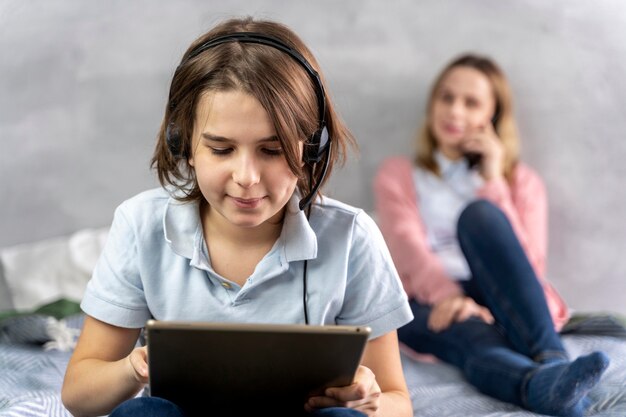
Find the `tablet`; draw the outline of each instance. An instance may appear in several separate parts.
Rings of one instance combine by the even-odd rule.
[[[167,399],[177,404],[189,415],[237,416],[263,414],[300,416],[308,396],[321,393],[325,387],[349,385],[352,381],[371,331],[367,326],[283,324],[254,324],[166,321],[149,320],[146,324],[150,395]]]

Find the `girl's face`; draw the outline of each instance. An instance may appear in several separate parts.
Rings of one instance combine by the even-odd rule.
[[[443,154],[452,159],[456,159],[462,156],[461,143],[472,134],[479,131],[491,122],[496,106],[495,96],[490,82],[486,75],[475,68],[460,66],[452,68],[443,79],[434,96],[431,108],[429,124],[437,143],[438,148]]]
[[[193,167],[201,191],[209,206],[209,219],[242,228],[254,228],[269,221],[273,224],[280,224],[284,208],[296,188],[297,178],[289,168],[274,127],[266,111],[255,97],[240,91],[225,91],[206,94],[201,97],[197,107],[192,145],[192,155],[189,159],[189,164]]]

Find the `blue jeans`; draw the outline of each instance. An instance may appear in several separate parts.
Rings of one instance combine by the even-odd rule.
[[[113,410],[109,417],[187,417],[185,413],[177,406],[173,403],[164,399],[156,397],[138,397],[124,402]],[[354,409],[338,407],[333,407],[318,410],[312,413],[308,414],[303,411],[302,416],[305,417],[363,417],[366,415]],[[210,411],[210,403],[206,403],[207,410],[198,410],[203,416],[212,417],[221,417],[212,415]],[[257,415],[273,415],[271,410],[263,409],[259,409]],[[279,416],[282,417],[298,417],[296,416]],[[237,417],[249,417],[247,415]]]
[[[463,322],[455,322],[447,329],[438,333],[431,332],[426,325],[432,308],[410,299],[410,303],[415,319],[398,330],[399,340],[418,352],[433,354],[440,359],[459,368],[469,382],[482,392],[495,398],[527,408],[525,383],[539,363],[556,359],[567,359],[567,353],[554,326],[541,285],[505,214],[493,204],[484,200],[479,200],[469,204],[460,215],[457,232],[460,245],[473,275],[470,280],[461,282],[464,292],[478,303],[489,308],[496,321],[492,326],[477,318],[471,318]]]

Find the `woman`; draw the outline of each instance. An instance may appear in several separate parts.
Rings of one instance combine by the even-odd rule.
[[[487,57],[469,54],[458,57],[446,66],[435,82],[429,98],[426,121],[418,137],[416,158],[392,157],[382,163],[373,183],[378,221],[410,300],[415,319],[398,330],[400,341],[417,352],[432,354],[444,361],[458,367],[469,381],[484,393],[538,413],[562,416],[579,416],[583,414],[586,394],[598,381],[608,365],[608,358],[602,352],[594,352],[570,362],[558,332],[570,316],[564,301],[545,277],[547,242],[547,199],[543,182],[533,169],[519,161],[519,146],[513,114],[510,88],[500,68]]]

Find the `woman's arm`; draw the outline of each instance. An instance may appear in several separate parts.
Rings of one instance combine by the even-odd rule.
[[[416,192],[412,177],[412,163],[405,158],[397,157],[388,159],[381,164],[374,180],[375,209],[377,221],[388,247],[407,294],[424,304],[434,304],[449,297],[461,294],[461,288],[446,273],[439,259],[431,250],[427,241],[425,229],[419,214]]]
[[[136,344],[140,329],[129,329],[113,326],[95,319],[87,315],[75,350],[69,362],[65,376],[62,391],[62,401],[66,408],[75,416],[95,416],[106,415],[116,406],[122,402],[135,396],[147,381],[147,363],[145,369],[146,375],[141,377],[135,369],[145,358],[145,348],[138,348],[133,352],[135,367],[131,364],[129,355]]]
[[[371,417],[413,417],[412,405],[406,384],[402,368],[396,331],[392,331],[368,342],[359,368],[352,385],[345,387],[328,388],[325,392],[325,396],[312,397],[307,404],[307,409],[335,406],[342,406],[356,409]]]

